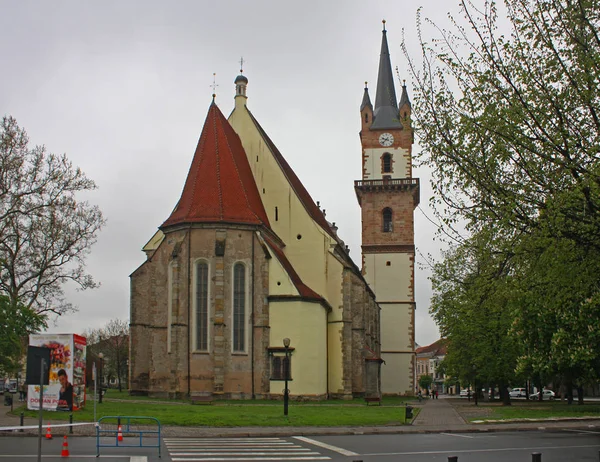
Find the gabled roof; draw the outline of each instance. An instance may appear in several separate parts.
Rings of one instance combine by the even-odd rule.
[[[330,306],[324,298],[304,283],[293,267],[290,261],[288,260],[280,246],[272,239],[265,234],[262,234],[262,237],[265,241],[285,270],[290,278],[290,279],[300,295],[303,299],[320,302],[330,308]]]
[[[261,225],[270,227],[267,215],[263,205],[246,155],[239,137],[213,101],[210,107],[181,196],[175,208],[168,219],[162,224],[161,228],[179,224],[206,223],[227,223]]]
[[[270,150],[297,196],[303,205],[305,209],[316,223],[331,236],[335,238],[336,236],[324,216],[322,212],[313,201],[310,195],[280,152],[247,107],[246,109],[251,119],[255,125],[261,136],[265,141]]]
[[[399,118],[394,82],[387,39],[385,27],[382,32],[382,41],[379,66],[373,123],[369,129],[397,129],[402,128]]]
[[[442,338],[431,344],[427,346],[416,348],[416,354],[419,355],[430,354],[427,356],[439,356],[447,354],[447,339]]]

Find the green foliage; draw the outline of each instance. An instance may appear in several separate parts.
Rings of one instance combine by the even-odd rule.
[[[424,375],[422,375],[419,379],[418,383],[420,388],[428,390],[432,384],[433,380],[432,376],[428,374]]]
[[[427,43],[419,12],[418,23],[422,54],[421,68],[409,57],[415,88],[413,103],[414,126],[422,148],[417,161],[432,170],[433,204],[441,224],[439,230],[454,245],[435,267],[432,278],[434,291],[431,311],[449,343],[446,368],[464,383],[500,384],[527,378],[543,383],[558,376],[568,384],[600,376],[600,163],[600,2],[596,0],[506,0],[500,6],[492,0],[479,9],[466,0],[460,2],[463,21],[452,17],[452,29],[436,28],[437,37]],[[500,32],[499,17],[506,15],[509,30]]]
[[[28,335],[37,331],[46,325],[46,317],[37,313],[32,309],[19,304],[15,305],[11,303],[8,297],[0,295],[0,372],[11,374],[21,369],[20,362],[23,356],[28,340]]]

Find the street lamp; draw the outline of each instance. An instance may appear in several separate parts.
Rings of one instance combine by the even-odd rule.
[[[100,360],[100,367],[98,375],[99,376],[99,380],[98,380],[100,384],[99,399],[98,401],[101,405],[103,394],[102,389],[102,385],[103,361],[104,356],[102,352],[100,352],[99,354],[98,352],[98,357]]]
[[[283,341],[285,352],[284,368],[283,369],[285,378],[284,401],[284,415],[287,416],[288,414],[289,390],[288,387],[288,379],[290,375],[289,349],[290,343],[290,338],[284,338]]]

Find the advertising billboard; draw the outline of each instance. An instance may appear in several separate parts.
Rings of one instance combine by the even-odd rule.
[[[86,339],[76,334],[36,334],[30,336],[29,346],[50,348],[49,385],[44,386],[43,399],[43,410],[61,410],[68,411],[81,409],[85,404],[85,376],[86,354]],[[40,384],[28,384],[27,409],[39,410]]]

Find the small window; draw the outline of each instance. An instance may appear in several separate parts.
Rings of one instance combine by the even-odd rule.
[[[391,261],[386,261],[386,266],[391,266]]]
[[[278,207],[275,207],[275,221],[278,221]]]
[[[233,352],[244,352],[245,350],[246,302],[245,266],[241,263],[236,263],[234,267],[233,275],[234,277],[233,286]]]
[[[365,113],[365,123],[368,123],[368,113]]]
[[[393,217],[392,210],[389,208],[385,208],[382,213],[383,219],[383,232],[392,232],[392,215]]]
[[[382,157],[382,171],[385,173],[391,173],[392,171],[392,157],[390,153],[385,153]]]
[[[195,334],[195,341],[196,339],[195,349],[199,351],[208,351],[208,323],[209,319],[208,306],[208,266],[206,262],[199,262],[196,266],[196,303],[195,312],[196,317]]]

